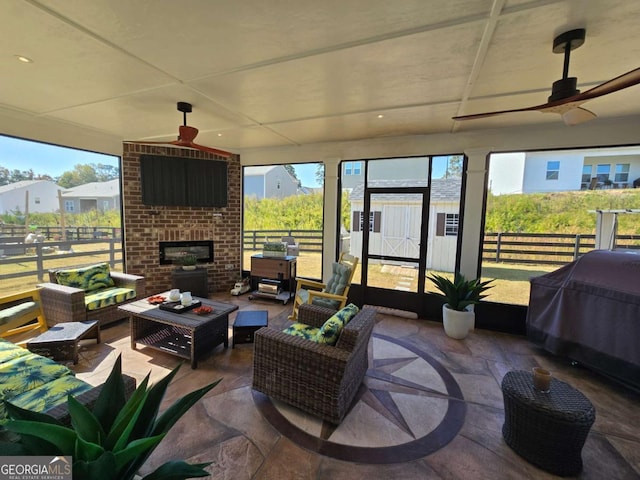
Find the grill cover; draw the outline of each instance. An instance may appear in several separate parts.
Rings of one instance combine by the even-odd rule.
[[[640,390],[640,252],[595,250],[586,254],[575,261],[555,271],[531,280],[530,300],[527,316],[527,337],[550,352],[568,357],[624,382]]]

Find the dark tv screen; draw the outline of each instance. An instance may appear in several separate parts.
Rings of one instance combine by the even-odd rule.
[[[223,161],[149,155],[140,155],[142,201],[144,205],[169,206],[222,207],[227,207],[227,163]]]

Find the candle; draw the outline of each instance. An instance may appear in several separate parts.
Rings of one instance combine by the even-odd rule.
[[[535,367],[532,369],[533,375],[533,384],[535,389],[543,393],[547,393],[550,391],[550,387],[552,375],[550,371],[540,367]]]

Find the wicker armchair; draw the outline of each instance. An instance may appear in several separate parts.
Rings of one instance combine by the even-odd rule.
[[[339,424],[347,413],[362,382],[368,367],[367,349],[375,321],[376,310],[369,308],[364,308],[343,328],[336,346],[321,344],[299,337],[289,335],[281,331],[264,326],[254,334],[254,361],[253,388],[270,396],[335,424]],[[313,326],[320,327],[335,311],[309,304],[300,305],[298,322]]]
[[[39,284],[43,310],[49,327],[62,322],[72,322],[88,320],[98,320],[101,327],[121,319],[128,318],[128,314],[118,309],[121,304],[110,305],[96,310],[87,311],[85,303],[85,293],[83,289],[57,284],[56,270],[49,270],[49,276],[50,282]],[[116,287],[135,289],[136,297],[127,301],[133,301],[145,297],[145,277],[111,271],[110,275],[114,282]]]

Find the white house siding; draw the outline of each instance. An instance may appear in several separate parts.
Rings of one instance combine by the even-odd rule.
[[[26,209],[25,201],[27,190],[29,193],[29,213],[46,213],[55,212],[59,209],[58,194],[60,187],[51,181],[45,180],[27,180],[13,183],[0,187],[0,210],[3,214],[18,211],[24,213]]]
[[[515,152],[513,153],[506,153],[492,154],[490,159],[489,180],[488,187],[490,192],[494,195],[515,194],[519,194],[523,192],[523,180],[526,154],[522,152]]]
[[[444,202],[430,207],[429,226],[429,238],[427,256],[427,268],[443,272],[453,272],[455,267],[457,240],[457,235],[444,235],[440,236],[436,234],[437,213],[452,214],[458,214],[460,206],[458,202]]]
[[[244,177],[243,188],[245,196],[254,196],[259,199],[266,198],[282,198],[298,194],[298,183],[282,165],[268,166],[246,167],[244,171]]]
[[[581,190],[581,179],[584,153],[576,152],[541,152],[533,154],[529,153],[526,156],[523,183],[523,193],[549,192],[573,190]],[[557,179],[547,180],[547,166],[549,161],[559,161],[559,173]]]

